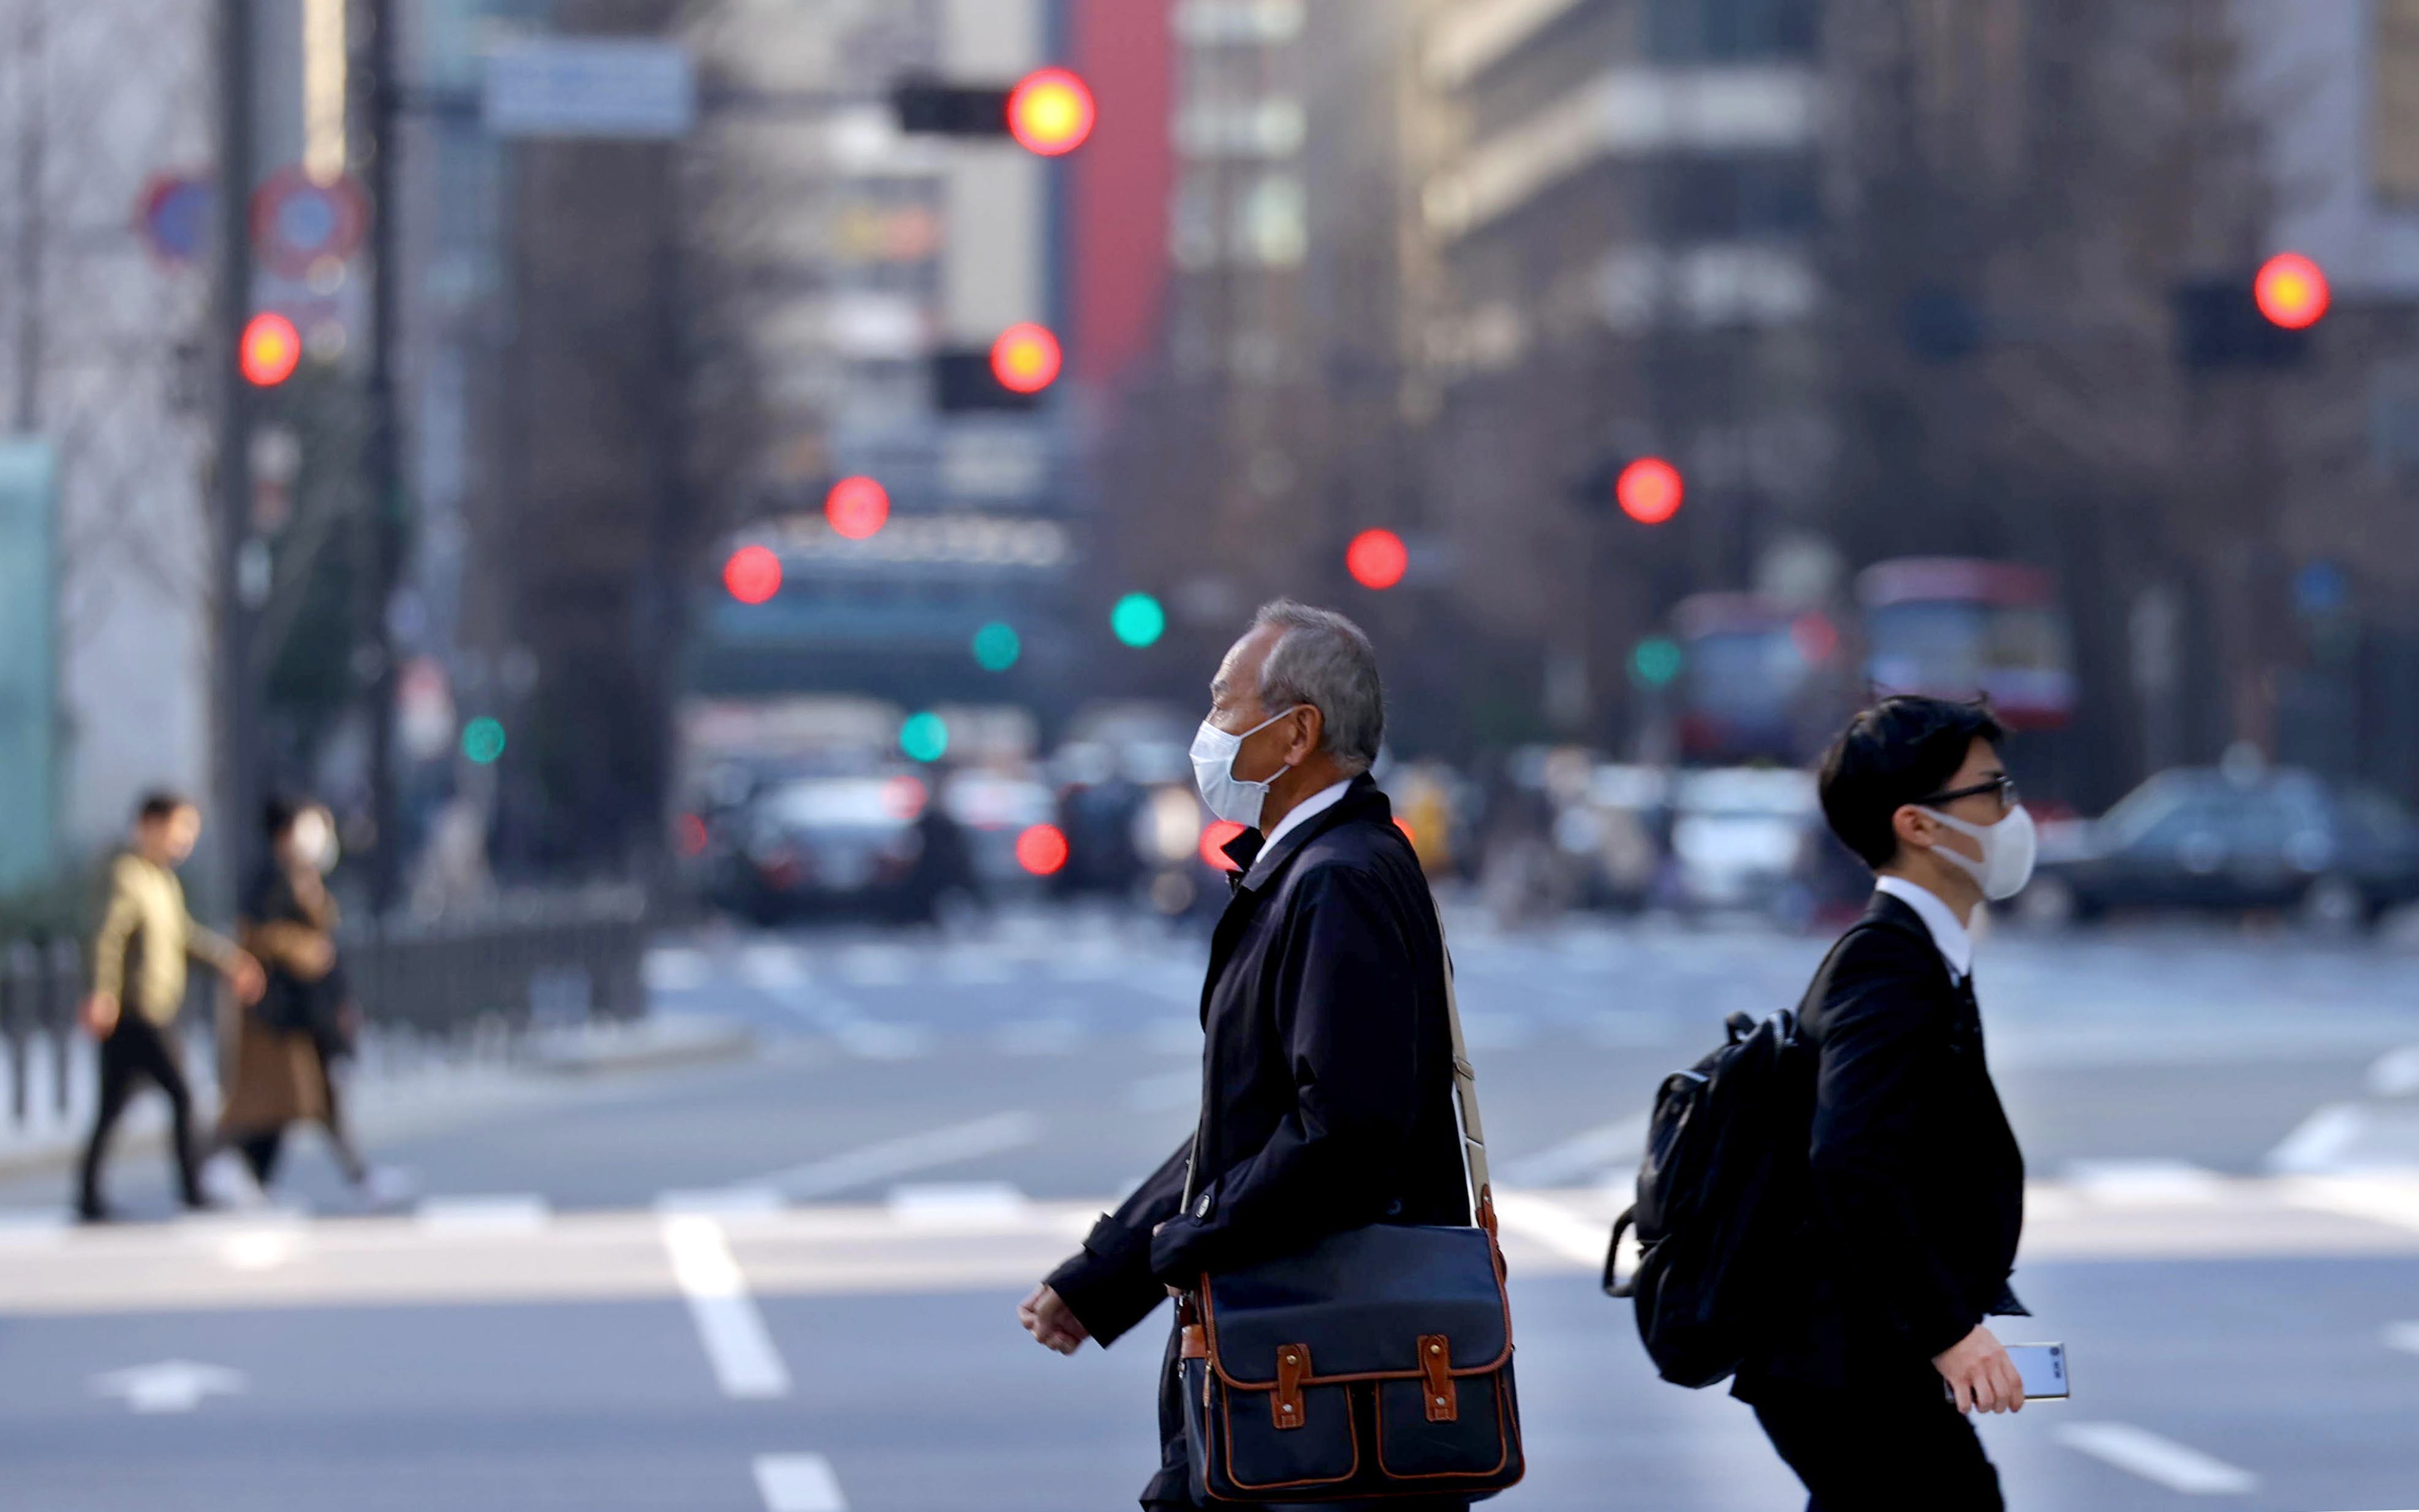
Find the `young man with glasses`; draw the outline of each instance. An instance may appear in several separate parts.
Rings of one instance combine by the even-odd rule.
[[[2022,1224],[2024,1163],[1987,1070],[1974,983],[1971,921],[1985,902],[2013,896],[2031,872],[2034,830],[2001,759],[2002,729],[1982,705],[1895,696],[1857,716],[1826,756],[1820,779],[1823,807],[1833,832],[1877,873],[1873,902],[1819,971],[1801,1010],[1800,1030],[1816,1068],[1809,1226],[1778,1288],[1765,1335],[1738,1372],[1733,1394],[1750,1403],[1772,1443],[1810,1490],[1810,1512],[1917,1504],[1941,1512],[2000,1512],[1998,1477],[1964,1413],[2020,1410],[2022,1380],[1985,1318],[2024,1312],[2009,1286]]]

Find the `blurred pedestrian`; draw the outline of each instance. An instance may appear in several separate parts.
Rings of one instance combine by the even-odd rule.
[[[936,773],[915,823],[919,846],[908,883],[907,909],[911,918],[920,923],[941,923],[948,908],[973,908],[986,901],[964,829],[949,808],[955,776],[945,771]]]
[[[1988,1072],[1974,982],[1972,925],[1985,902],[2013,896],[2031,872],[2034,830],[2001,759],[2002,729],[1982,705],[1896,696],[1858,715],[1824,759],[1820,799],[1832,830],[1877,876],[1869,907],[1817,972],[1798,1028],[1817,1065],[1810,1140],[1811,1234],[1795,1247],[1769,1304],[1768,1325],[1738,1371],[1733,1394],[1750,1403],[1772,1443],[1810,1490],[1810,1510],[1919,1505],[1939,1512],[1995,1512],[2004,1506],[1996,1474],[1964,1412],[2021,1410],[2022,1378],[1985,1318],[2025,1312],[2009,1286],[2023,1220],[2024,1162]]]
[[[1417,859],[1368,771],[1380,745],[1384,707],[1374,653],[1363,631],[1340,615],[1282,601],[1265,607],[1221,664],[1192,754],[1201,795],[1215,817],[1246,826],[1229,845],[1231,900],[1215,931],[1207,992],[1204,1093],[1196,1132],[1019,1307],[1022,1323],[1042,1345],[1071,1354],[1088,1337],[1109,1344],[1203,1274],[1289,1255],[1333,1233],[1373,1224],[1467,1226],[1472,1219],[1453,1105],[1454,1076],[1441,929]],[[1179,1380],[1182,1329],[1172,1335],[1160,1378],[1163,1466],[1141,1498],[1148,1510],[1196,1506]],[[1427,1512],[1468,1506],[1463,1497],[1385,1504]]]
[[[202,961],[226,979],[241,1005],[256,1003],[266,986],[263,970],[251,953],[193,920],[176,870],[189,858],[203,828],[199,810],[181,795],[162,791],[145,795],[138,807],[129,845],[113,859],[106,875],[106,897],[92,945],[91,991],[80,1009],[83,1027],[100,1042],[100,1082],[96,1119],[81,1165],[77,1206],[81,1218],[95,1223],[110,1216],[100,1195],[100,1173],[110,1136],[128,1102],[145,1079],[159,1086],[172,1104],[172,1141],[182,1201],[190,1208],[206,1208],[192,1122],[192,1098],[173,1031],[186,995],[188,957]]]
[[[335,856],[335,820],[325,806],[271,799],[263,815],[270,855],[245,892],[239,921],[240,942],[266,966],[266,991],[248,1011],[229,1015],[223,1043],[227,1089],[219,1122],[219,1141],[239,1152],[256,1185],[265,1189],[274,1180],[286,1126],[301,1121],[323,1126],[344,1176],[367,1199],[369,1174],[345,1127],[331,1063],[350,1051],[359,1020],[334,939],[340,913],[323,880]]]

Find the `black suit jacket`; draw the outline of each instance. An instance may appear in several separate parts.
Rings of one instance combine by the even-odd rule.
[[[2024,1165],[1986,1065],[1981,1023],[1970,982],[1956,982],[1918,915],[1902,900],[1881,893],[1826,962],[1801,1007],[1801,1030],[1818,1066],[1810,1152],[1811,1204],[1796,1252],[1774,1297],[1766,1347],[1740,1369],[1739,1395],[1751,1397],[1766,1381],[1829,1387],[1901,1383],[1938,1390],[1930,1362],[1990,1314],[2023,1311],[2009,1288],[2023,1219]]]
[[[1202,1106],[1196,1132],[1113,1214],[1104,1216],[1049,1283],[1103,1346],[1131,1329],[1165,1299],[1163,1283],[1192,1286],[1201,1274],[1293,1252],[1328,1234],[1378,1222],[1463,1225],[1471,1221],[1454,1102],[1441,935],[1425,877],[1380,790],[1364,775],[1336,803],[1263,851],[1258,832],[1248,832],[1227,849],[1243,870],[1215,930],[1201,1007],[1205,1038]],[[1165,1466],[1145,1499],[1185,1504],[1181,1433],[1163,1400]]]

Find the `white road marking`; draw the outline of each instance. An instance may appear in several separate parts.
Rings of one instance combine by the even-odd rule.
[[[809,980],[805,951],[795,946],[753,945],[743,949],[738,959],[738,974],[742,981],[760,990],[775,992],[799,987]]]
[[[174,1359],[94,1376],[88,1383],[93,1395],[124,1397],[132,1412],[147,1414],[190,1412],[208,1395],[230,1395],[245,1391],[248,1379],[239,1371],[179,1359]]]
[[[754,1474],[767,1512],[848,1512],[837,1477],[826,1458],[819,1454],[763,1455],[754,1459]]]
[[[0,1250],[53,1247],[63,1243],[70,1226],[69,1215],[54,1210],[13,1210],[0,1212]]]
[[[528,1233],[542,1230],[550,1219],[550,1208],[544,1197],[532,1194],[423,1198],[416,1211],[416,1222],[423,1230],[445,1233]]]
[[[2368,1116],[2356,1104],[2334,1104],[2319,1108],[2309,1116],[2267,1155],[2264,1164],[2270,1170],[2288,1174],[2315,1174],[2335,1169],[2365,1130]]]
[[[788,1206],[779,1191],[764,1185],[736,1185],[716,1188],[670,1190],[658,1195],[655,1202],[655,1211],[666,1214],[692,1213],[724,1217],[775,1213],[785,1211]]]
[[[2405,1097],[2419,1093],[2419,1044],[2398,1048],[2383,1055],[2369,1069],[2366,1079],[2367,1088],[2371,1095],[2381,1098]]]
[[[2414,1354],[2419,1354],[2419,1321],[2398,1321],[2387,1324],[2382,1333],[2383,1341],[2390,1348]]]
[[[2419,1232],[2419,1176],[2381,1173],[2373,1175],[2308,1177],[2289,1183],[2286,1200],[2295,1206],[2349,1215]]]
[[[1502,1178],[1506,1184],[1522,1187],[1548,1187],[1577,1183],[1601,1177],[1607,1169],[1623,1165],[1635,1165],[1643,1149],[1649,1115],[1641,1113],[1588,1130],[1550,1148],[1504,1163]]]
[[[771,1187],[792,1200],[806,1200],[954,1163],[1032,1144],[1039,1140],[1043,1121],[1034,1113],[1016,1110],[879,1143],[777,1171],[748,1184]]]
[[[843,980],[854,986],[883,986],[903,985],[913,979],[913,956],[905,947],[886,945],[861,945],[848,948],[840,957],[839,971]]]
[[[1551,1199],[1533,1193],[1500,1191],[1494,1196],[1499,1226],[1572,1261],[1601,1267],[1610,1241],[1610,1227],[1586,1218]]]
[[[1202,1074],[1196,1068],[1142,1077],[1130,1084],[1125,1096],[1126,1107],[1135,1112],[1157,1112],[1197,1104],[1201,1090]]]
[[[652,992],[688,992],[700,990],[710,982],[714,974],[712,963],[703,951],[688,948],[662,947],[648,951],[643,960],[642,974],[645,986]]]
[[[661,1227],[676,1285],[686,1299],[709,1362],[726,1396],[759,1400],[789,1396],[791,1377],[747,1289],[720,1223],[701,1213],[666,1217]]]
[[[2186,1162],[2162,1159],[2071,1161],[2066,1166],[2067,1182],[2093,1202],[2127,1206],[2207,1206],[2220,1204],[2226,1194],[2226,1182],[2217,1173]]]
[[[262,1272],[276,1269],[294,1259],[304,1246],[300,1224],[289,1224],[273,1227],[252,1228],[231,1233],[217,1242],[219,1258],[232,1270],[251,1272]]]
[[[1004,1221],[1022,1221],[1032,1211],[1032,1204],[1020,1189],[1005,1181],[902,1184],[892,1188],[886,1202],[892,1216],[905,1226],[928,1228],[959,1229]]]
[[[2060,1443],[2111,1465],[2180,1493],[2197,1495],[2245,1495],[2258,1489],[2257,1474],[2133,1425],[2112,1422],[2086,1422],[2061,1425],[2055,1434]]]

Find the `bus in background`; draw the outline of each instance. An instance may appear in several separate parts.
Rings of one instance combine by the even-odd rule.
[[[1683,763],[1696,767],[1765,762],[1796,766],[1812,757],[1842,714],[1845,691],[1840,672],[1841,632],[1830,617],[1818,611],[1788,609],[1760,595],[1742,593],[1708,593],[1689,596],[1675,606],[1671,623],[1683,654],[1679,688],[1678,746]]]
[[[1882,562],[1865,569],[1857,579],[1868,678],[1876,691],[1965,699],[1980,695],[1989,700],[1998,718],[2012,733],[2063,729],[2072,716],[2075,695],[2069,619],[2047,572],[2019,563],[1956,558],[1908,558]]]

